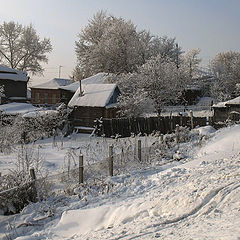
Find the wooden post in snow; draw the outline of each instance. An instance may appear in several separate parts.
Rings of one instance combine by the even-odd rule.
[[[195,128],[194,127],[193,114],[192,110],[190,110],[190,117],[191,125],[191,129]]]
[[[160,134],[159,141],[160,145],[163,145],[163,134]]]
[[[35,181],[36,179],[35,171],[34,168],[31,168],[30,171],[30,176],[32,181]]]
[[[182,112],[179,113],[180,117],[180,126],[183,126],[183,116]]]
[[[176,128],[176,142],[178,145],[179,141],[179,125],[177,123]]]
[[[173,129],[173,124],[172,111],[170,113],[170,130],[172,133]]]
[[[113,176],[113,147],[111,144],[109,147],[109,175],[112,176]]]
[[[34,168],[31,168],[30,171],[30,177],[32,182],[31,186],[32,184],[33,192],[34,200],[38,201],[39,199],[39,198],[36,186],[36,176]]]
[[[140,163],[142,160],[141,147],[141,141],[139,138],[138,143],[138,159]]]
[[[81,153],[79,156],[79,184],[83,183],[84,179],[83,181],[83,156]]]

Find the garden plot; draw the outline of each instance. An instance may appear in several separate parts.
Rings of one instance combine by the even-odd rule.
[[[200,147],[193,148],[191,158],[185,163],[180,161],[177,165],[172,163],[167,166],[146,167],[129,171],[91,185],[73,186],[73,194],[53,196],[45,201],[28,205],[21,213],[11,217],[1,217],[10,222],[7,229],[6,223],[0,225],[3,238],[5,232],[9,239],[25,240],[30,239],[152,239],[158,238],[163,239],[237,239],[240,235],[239,227],[240,221],[239,209],[240,189],[239,181],[240,177],[240,157],[239,153],[240,145],[240,126],[234,126],[211,133],[212,129],[200,129],[200,132],[205,132],[210,138]]]

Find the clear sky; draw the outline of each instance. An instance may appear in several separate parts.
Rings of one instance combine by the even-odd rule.
[[[76,62],[75,49],[75,43],[78,34],[87,24],[89,19],[99,10],[105,10],[115,16],[130,20],[137,26],[138,30],[147,29],[153,34],[160,36],[166,35],[170,37],[176,37],[176,40],[184,51],[194,48],[200,48],[203,64],[207,65],[210,59],[214,57],[217,53],[230,50],[235,51],[240,51],[240,0],[117,0],[22,0],[0,0],[0,24],[4,21],[14,21],[26,25],[32,23],[41,38],[46,37],[50,38],[53,46],[53,50],[49,56],[49,62],[45,67],[44,77],[32,77],[32,85],[49,80],[59,75],[59,65],[63,66],[61,69],[61,78],[68,78],[72,71]]]

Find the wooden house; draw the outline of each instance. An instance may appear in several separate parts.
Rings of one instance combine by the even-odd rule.
[[[60,88],[61,86],[65,86],[70,84],[71,82],[71,80],[67,79],[55,78],[51,80],[45,83],[44,83],[31,87],[31,100],[32,104],[39,105],[53,105],[58,104],[62,102],[64,102],[64,97]]]
[[[227,119],[234,120],[240,120],[240,96],[238,97],[233,99],[225,102],[221,102],[217,104],[213,105],[214,115],[214,121],[217,122],[223,122],[227,120]]]
[[[66,86],[62,86],[58,88],[61,89],[62,94],[62,98],[63,102],[67,105],[79,87],[80,85],[79,81],[76,81]],[[99,73],[92,76],[81,80],[81,84],[85,85],[88,84],[104,84],[106,79],[107,73]]]
[[[29,80],[29,78],[25,72],[14,69],[1,65],[0,66],[0,86],[3,87],[3,93],[2,93],[0,98],[1,102],[0,104],[6,102],[14,102],[12,101],[19,102],[25,102],[27,99],[27,84]]]
[[[73,126],[93,127],[95,125],[94,120],[102,118],[116,118],[118,109],[117,106],[117,101],[118,97],[121,93],[118,86],[115,84],[82,84],[77,90],[72,98],[69,103],[68,106],[73,109],[72,114]],[[80,88],[83,90],[80,92]]]

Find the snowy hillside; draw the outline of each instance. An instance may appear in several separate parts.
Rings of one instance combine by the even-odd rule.
[[[18,240],[37,239],[116,239],[213,239],[240,239],[240,151],[240,126],[235,125],[229,128],[222,129],[214,133],[210,133],[209,128],[200,129],[201,133],[208,135],[209,139],[201,148],[195,148],[193,155],[186,163],[180,162],[166,166],[159,166],[132,171],[127,174],[115,176],[106,180],[102,184],[108,188],[96,186],[88,190],[83,198],[79,196],[80,192],[76,191],[71,197],[61,196],[52,198],[47,201],[29,205],[20,214],[13,216],[3,216],[0,225],[1,236],[4,240],[4,232]],[[10,229],[6,230],[7,220],[9,223]]]

